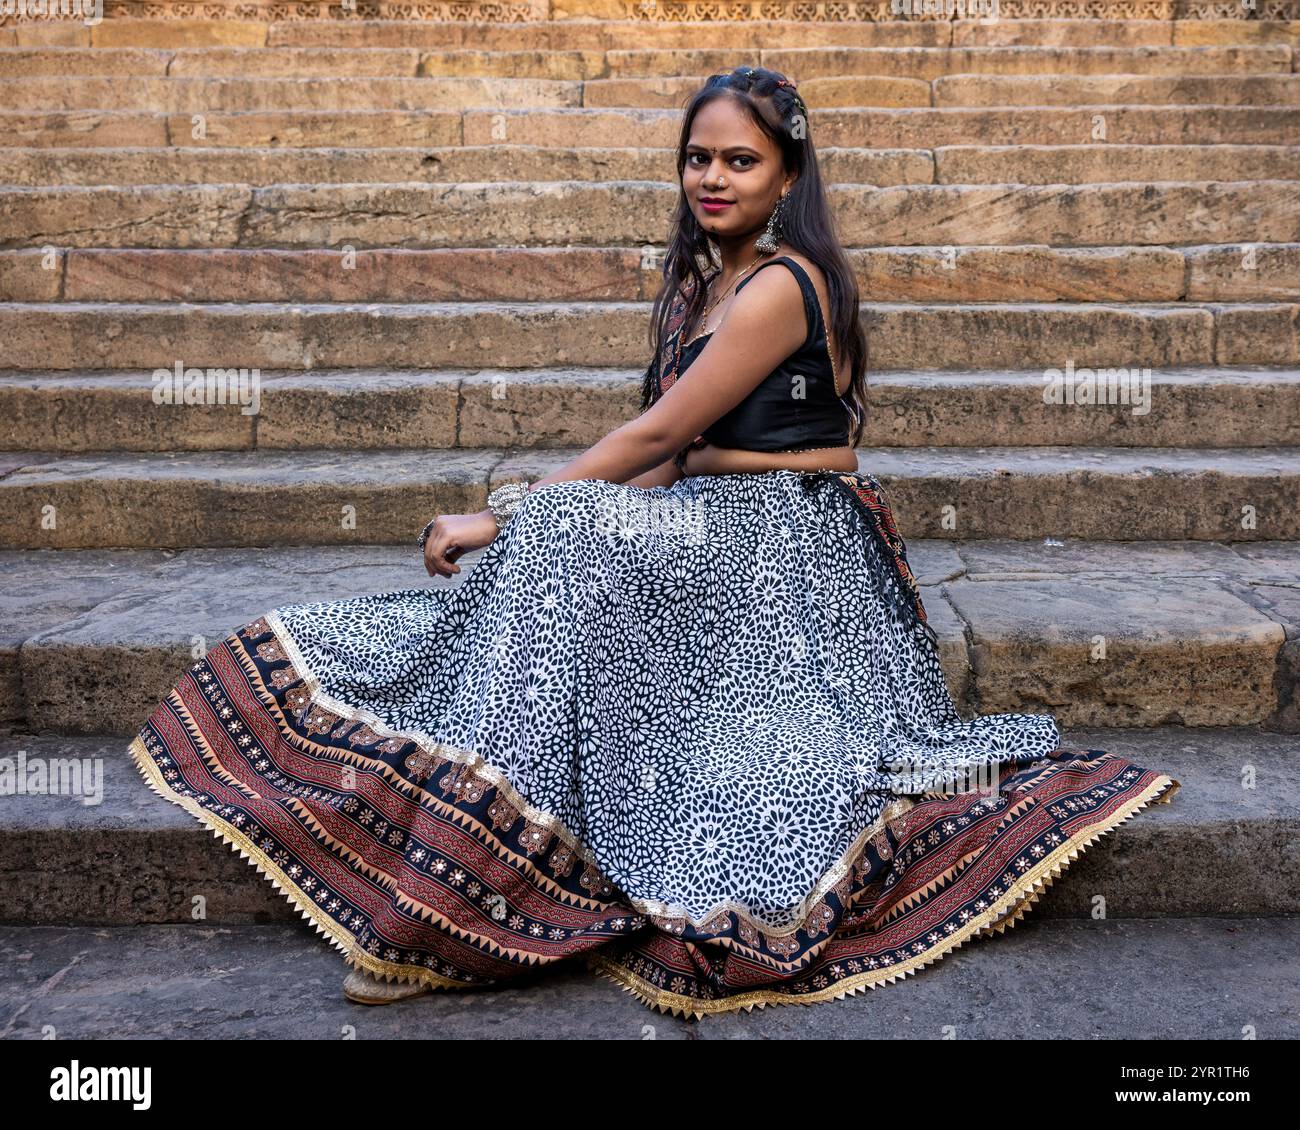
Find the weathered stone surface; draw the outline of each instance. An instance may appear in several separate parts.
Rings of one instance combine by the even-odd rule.
[[[818,150],[838,146],[896,147],[926,149],[941,145],[986,144],[995,137],[1001,144],[1085,144],[1097,141],[1098,111],[1092,107],[934,108],[837,108],[818,111],[815,127]],[[464,111],[464,143],[479,145],[504,142],[552,147],[618,145],[635,136],[643,146],[673,147],[680,124],[679,111],[600,108],[590,110]],[[1103,116],[1106,142],[1127,144],[1295,144],[1295,110],[1290,107],[1135,107],[1110,107]],[[349,144],[330,138],[314,144]]]
[[[161,368],[181,359],[186,366],[303,369],[317,367],[531,367],[646,365],[646,307],[636,303],[309,304],[287,307],[263,304],[152,304],[63,302],[50,304],[0,303],[0,336],[9,346],[0,363],[16,369]],[[1015,304],[876,304],[863,306],[872,370],[1033,368],[1067,365],[1177,367],[1214,364],[1215,316],[1234,322],[1220,334],[1220,362],[1238,364],[1296,364],[1293,305],[1226,308],[1058,303]]]
[[[1288,181],[1222,183],[994,186],[922,185],[892,186],[864,192],[855,186],[840,186],[830,190],[844,242],[858,246],[1046,243],[1076,246],[1128,244],[1172,244],[1242,240],[1257,242],[1283,242],[1300,240],[1300,192]]]
[[[867,443],[874,446],[971,446],[994,447],[1031,444],[1124,447],[1183,447],[1193,435],[1197,443],[1218,447],[1300,446],[1300,373],[1295,370],[1224,369],[1158,369],[1148,374],[1150,402],[1144,401],[1142,386],[1130,387],[1132,398],[1109,397],[1104,372],[1098,375],[1100,395],[1096,403],[1047,403],[1044,398],[1046,383],[1044,371],[872,373],[868,378],[868,401],[871,408]]]
[[[578,149],[501,145],[352,148],[175,148],[142,144],[126,148],[11,146],[0,151],[0,176],[5,184],[21,186],[238,182],[251,185],[519,181],[675,180],[672,150],[596,147]],[[1084,184],[1131,179],[1139,162],[1146,182],[1300,180],[1300,146],[1148,146],[1083,144],[1060,146],[943,146],[934,150],[833,148],[819,154],[827,183],[890,185],[941,183],[956,185],[1000,183],[1034,184]]]
[[[411,540],[404,545],[223,551],[192,549],[155,563],[138,554],[117,553],[134,576],[111,592],[86,591],[96,599],[82,607],[68,607],[55,622],[52,610],[47,625],[29,633],[21,657],[27,728],[132,735],[194,658],[263,612],[300,599],[337,599],[394,589],[461,584],[478,555],[462,559],[462,572],[451,578],[430,578],[425,572],[418,549]],[[53,572],[55,577],[80,567],[87,572],[97,564],[92,553],[63,553]],[[48,574],[44,586],[53,588]]]
[[[484,448],[476,451],[327,451],[139,455],[124,453],[58,459],[14,470],[0,481],[0,528],[9,545],[29,548],[270,544],[345,544],[401,542],[424,523],[419,514],[438,507],[447,512],[481,508],[487,487],[510,478],[510,470],[531,478],[562,465],[579,453],[571,448],[502,453]],[[1119,514],[1126,539],[1271,540],[1300,537],[1300,515],[1293,503],[1300,486],[1300,464],[1293,449],[1069,449],[1046,447],[987,449],[921,448],[862,449],[858,463],[888,482],[902,526],[918,537],[1114,537]],[[54,529],[47,527],[50,506],[58,519]]]
[[[2,1035],[12,1039],[95,1039],[236,1040],[261,1039],[496,1039],[504,1030],[523,1040],[743,1040],[960,1038],[964,1040],[1241,1039],[1241,1016],[1249,1016],[1260,1040],[1250,1062],[1262,1064],[1273,1047],[1280,1065],[1286,1041],[1296,1039],[1294,951],[1300,943],[1300,924],[1288,917],[1127,919],[1102,921],[1048,919],[1037,902],[1026,921],[1002,937],[966,946],[902,990],[839,1000],[811,1025],[804,1009],[770,1007],[696,1022],[653,1012],[583,964],[546,968],[499,988],[465,994],[434,994],[381,1008],[354,1005],[338,989],[346,969],[339,955],[299,920],[229,927],[200,923],[116,927],[8,927],[0,931],[0,956],[13,971],[3,1002],[11,1019]],[[1072,869],[1113,850],[1118,869],[1132,827],[1152,818],[1145,815],[1097,843]],[[1155,969],[1165,982],[1160,1009],[1131,989]],[[1072,886],[1068,879],[1047,890],[1046,898]],[[1077,1007],[1090,993],[1098,999],[1092,1008]],[[257,882],[246,877],[230,876],[229,884]]]
[[[229,246],[239,239],[239,223],[250,207],[251,190],[235,185],[190,187],[175,186],[63,186],[56,189],[8,188],[0,191],[0,241],[11,246],[77,246],[124,247],[152,246],[177,247]]]
[[[609,71],[605,53],[598,50],[531,49],[514,51],[469,48],[420,52],[418,75],[430,77],[470,77],[580,81],[602,78]]]
[[[652,244],[662,236],[662,223],[671,209],[671,189],[635,182],[588,184],[564,182],[538,182],[517,184],[470,184],[323,186],[272,186],[253,190],[252,201],[240,229],[238,246],[326,246],[445,247],[462,246],[609,244]]]
[[[935,305],[931,306],[879,303],[867,308],[865,323],[874,369],[1045,367],[1063,368],[1069,359],[1076,365],[1103,366],[1125,365],[1175,367],[1213,364],[1214,313],[1198,307],[1079,304],[1055,303],[987,306]],[[959,343],[959,350],[948,351],[947,343]],[[1235,363],[1255,363],[1242,356]]]
[[[0,292],[7,300],[23,302],[49,302],[61,298],[67,251],[53,246],[46,248],[31,248],[0,252]]]
[[[419,72],[420,51],[412,47],[392,47],[388,49],[344,47],[267,47],[261,48],[231,47],[183,48],[173,51],[167,76],[182,78],[216,76],[242,78],[267,77],[277,78],[318,77],[415,77]]]
[[[663,277],[659,268],[636,248],[471,248],[319,250],[245,249],[73,249],[68,252],[63,298],[72,301],[154,302],[161,300],[248,302],[467,302],[653,300]],[[0,252],[0,270],[9,256],[30,255],[31,251]]]
[[[297,184],[367,184],[525,181],[673,180],[675,173],[672,151],[629,148],[545,149],[513,145],[479,146],[406,146],[375,148],[328,148],[136,147],[125,149],[11,147],[0,151],[0,176],[5,184],[33,187],[55,184],[201,184],[234,182],[252,185]],[[850,173],[871,172],[871,176],[845,175],[838,178],[871,183],[929,183],[933,164],[928,155],[907,151],[852,151],[850,162],[839,162]]]
[[[0,112],[0,145],[40,147],[83,146],[113,147],[142,146],[161,147],[169,144],[166,118],[160,115],[110,111],[63,111],[46,113],[4,110]]]
[[[1045,245],[1007,246],[948,246],[928,247],[885,247],[850,251],[849,256],[857,271],[862,298],[895,302],[960,301],[983,302],[1065,301],[1072,302],[1171,302],[1183,298],[1186,259],[1177,249],[1162,247],[1052,247]]]
[[[23,369],[168,368],[179,358],[185,366],[256,367],[266,370],[329,367],[473,367],[530,368],[561,365],[646,364],[646,307],[639,303],[308,305],[97,304],[69,302],[49,305],[0,304],[0,339],[8,343],[0,364]]]
[[[363,248],[355,251],[263,248],[74,248],[69,250],[24,248],[0,251],[0,275],[13,301],[144,302],[376,302],[653,300],[662,279],[654,259],[633,248],[506,248]],[[860,295],[868,300],[1006,302],[1042,301],[1167,303],[1186,298],[1288,302],[1300,290],[1291,279],[1300,280],[1300,244],[1252,244],[1243,246],[1056,248],[1043,245],[863,248],[846,252],[859,280]]]
[[[110,78],[89,76],[70,84],[64,78],[18,78],[6,86],[6,102],[11,109],[64,109],[144,110],[189,114],[229,113],[259,110],[368,110],[378,108],[401,110],[456,110],[493,105],[516,109],[532,106],[544,108],[581,106],[581,85],[536,79],[508,80],[469,77],[461,78],[241,78],[231,77],[163,78],[115,76]]]
[[[468,447],[566,447],[590,444],[639,414],[639,384],[634,385],[624,372],[605,370],[586,372],[550,370],[528,372],[509,370],[482,370],[466,376],[460,385],[459,443]]]
[[[236,449],[252,447],[255,423],[252,414],[242,414],[240,404],[158,404],[152,397],[157,384],[149,371],[121,371],[67,375],[0,373],[0,449],[13,451],[36,450],[70,452],[127,450],[154,451],[185,449]]]
[[[125,47],[226,46],[259,47],[266,43],[269,24],[259,21],[189,19],[154,20],[105,20],[93,27],[92,44],[97,47]]]
[[[16,471],[0,479],[0,545],[27,548],[168,547],[263,545],[341,545],[406,543],[418,532],[432,514],[474,512],[485,506],[487,474],[498,458],[490,452],[314,452],[128,454],[74,457]],[[51,512],[57,521],[47,529]]]
[[[12,79],[43,76],[56,76],[64,79],[68,76],[113,75],[134,76],[150,75],[165,76],[177,53],[171,51],[143,48],[98,49],[90,47],[66,47],[56,50],[37,48],[21,48],[4,54],[5,76]]]
[[[1266,729],[1289,733],[1300,733],[1300,571],[1293,567],[1289,576],[1279,576],[1277,584],[1256,583],[1251,586],[1249,595],[1266,615],[1282,625],[1286,638],[1279,654],[1274,675],[1274,688],[1277,698],[1277,710],[1262,724]]]
[[[931,84],[923,79],[874,75],[863,75],[854,77],[812,79],[800,83],[800,92],[809,108],[819,110],[831,106],[926,107],[932,105]],[[674,109],[683,105],[700,85],[699,77],[687,75],[680,77],[611,78],[590,80],[583,84],[583,105],[587,107],[636,107],[660,109]]]
[[[995,20],[979,19],[954,19],[951,23],[952,43],[956,46],[1006,46],[1029,45],[1082,47],[1107,46],[1133,47],[1142,46],[1165,46],[1170,44],[1170,21],[1153,19],[1103,19],[1089,18],[1067,19],[1020,19],[1003,17]],[[1210,42],[1230,44],[1253,41],[1251,36],[1227,36]]]
[[[158,551],[127,551],[106,554],[98,551],[69,554],[41,551],[26,553],[0,553],[5,584],[0,593],[0,723],[7,726],[24,724],[27,710],[22,689],[20,650],[25,641],[52,627],[58,626],[124,591],[138,586],[143,578],[166,563],[166,555]]]
[[[1300,302],[1287,305],[1244,304],[1232,306],[1215,306],[1216,340],[1215,350],[1216,360],[1222,364],[1243,363],[1248,356],[1252,364],[1288,365],[1300,360]]]
[[[419,371],[397,374],[381,371],[315,371],[269,375],[263,386],[261,410],[256,419],[256,445],[261,448],[320,449],[452,448],[458,445],[458,392],[463,382],[463,373]]]
[[[1188,263],[1186,297],[1189,301],[1292,302],[1300,295],[1300,243],[1281,244],[1249,244],[1224,247],[1206,246],[1183,249]]]
[[[1143,182],[1300,180],[1300,147],[1235,145],[1207,146],[1164,145],[1080,144],[1055,146],[943,146],[935,149],[935,182],[956,184],[1005,183],[1036,184],[1081,184],[1132,180],[1136,167],[1141,169]]]
[[[258,411],[243,414],[242,404],[174,405],[153,403],[150,371],[0,373],[0,450],[31,452],[206,450],[256,447],[329,448],[559,447],[588,446],[640,413],[641,368],[550,369],[460,370],[365,369],[261,372]],[[867,377],[868,421],[865,447],[990,447],[1029,446],[1186,447],[1189,434],[1200,444],[1217,447],[1300,447],[1300,372],[1294,369],[1158,369],[1112,398],[1105,368],[1097,373],[1097,402],[1047,403],[1044,371],[873,372]]]
[[[1296,453],[1290,449],[1103,449],[1042,447],[1015,449],[877,449],[860,452],[859,463],[890,484],[900,522],[918,536],[973,538],[1047,536],[1107,539],[1122,533],[1123,540],[1180,539],[1197,540],[1294,538],[1300,526],[1293,503],[1296,487],[1288,468],[1295,465]]]
[[[1215,583],[1182,578],[1176,586],[1157,586],[1150,577],[1135,573],[1126,577],[1073,576],[1064,578],[958,581],[944,586],[945,594],[970,627],[976,701],[979,712],[1052,712],[1063,725],[1242,725],[1260,722],[1275,709],[1274,673],[1284,636],[1281,626]],[[1177,645],[1191,635],[1198,641],[1193,651]]]
[[[238,185],[8,188],[0,192],[0,240],[12,246],[31,246],[46,241],[85,247],[335,247],[354,246],[419,247],[603,244],[656,245],[675,193],[671,186],[637,182],[530,182],[453,184],[277,185],[249,189]],[[1300,241],[1300,195],[1289,181],[1088,185],[968,185],[834,186],[828,195],[845,243],[858,247],[1033,243],[1089,246]]]
[[[197,132],[191,115],[122,111],[122,117],[162,122],[168,141],[161,143],[179,146],[284,147],[448,146],[462,142],[462,112],[448,109],[416,110],[371,110],[324,109],[290,111],[206,112],[201,133]]]
[[[535,366],[571,363],[596,365],[645,363],[644,312],[636,303],[567,304],[562,311],[544,304],[516,307],[505,305],[307,305],[283,311],[256,306],[179,304],[165,307],[67,302],[49,305],[0,304],[0,324],[10,348],[4,360],[14,368],[156,368],[181,358],[186,365],[276,368],[453,365]],[[1296,362],[1295,305],[1209,308],[1082,306],[1054,303],[984,308],[885,304],[865,307],[874,369],[1057,366],[1072,358],[1076,364],[1178,366],[1213,363],[1211,336],[1215,315],[1220,319],[1219,362],[1288,364]]]
[[[885,47],[849,47],[841,45],[812,48],[774,49],[763,51],[763,65],[796,77],[799,82],[848,74],[872,74],[930,79],[952,74],[1223,74],[1243,71],[1288,73],[1291,69],[1290,48],[1283,44],[1196,47],[1116,47],[968,46],[897,49]],[[734,52],[706,49],[609,51],[609,73],[625,77],[676,74],[705,75],[736,65]]]
[[[59,20],[35,20],[19,22],[13,26],[16,46],[24,48],[65,47],[89,47],[92,42],[92,28],[81,21]]]
[[[1277,43],[1300,47],[1300,20],[1248,20],[1227,19],[1199,20],[1177,20],[1172,23],[1173,44],[1188,46],[1253,43]]]
[[[1291,74],[1159,75],[1110,74],[1081,76],[1056,74],[1040,75],[957,75],[933,80],[933,106],[961,106],[1020,105],[1025,106],[1136,105],[1296,105],[1300,100],[1300,76]]]

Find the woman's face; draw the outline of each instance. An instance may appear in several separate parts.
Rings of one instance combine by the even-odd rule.
[[[722,239],[743,237],[765,227],[771,213],[788,182],[779,147],[746,116],[732,97],[719,97],[698,112],[691,126],[681,184],[691,209],[701,227]]]

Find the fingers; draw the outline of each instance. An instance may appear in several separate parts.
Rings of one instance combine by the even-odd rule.
[[[451,542],[445,533],[437,532],[426,543],[424,560],[427,574],[431,576],[435,574],[448,577],[460,571],[460,567],[452,563],[463,551],[461,547]]]

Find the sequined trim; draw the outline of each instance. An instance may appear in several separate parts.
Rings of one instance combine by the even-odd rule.
[[[973,938],[1002,933],[1024,917],[1045,890],[1093,843],[1152,803],[1169,804],[1181,786],[1181,782],[1161,774],[1135,800],[1104,822],[1082,829],[1024,874],[1002,897],[948,938],[945,943],[885,969],[849,976],[827,988],[800,995],[761,990],[710,1000],[686,996],[655,986],[597,950],[587,958],[589,967],[659,1011],[691,1019],[770,1005],[811,1004],[838,999],[899,980],[937,961]]]

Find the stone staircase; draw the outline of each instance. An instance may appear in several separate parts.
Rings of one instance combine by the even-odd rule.
[[[280,894],[183,812],[152,795],[131,766],[125,742],[197,653],[272,606],[431,584],[412,541],[431,514],[479,509],[496,484],[549,472],[634,414],[661,245],[675,196],[673,153],[681,102],[706,74],[752,61],[798,80],[838,221],[861,283],[873,412],[859,465],[884,481],[907,540],[953,692],[965,712],[1051,712],[1069,745],[1111,749],[1179,778],[1181,794],[1093,845],[1011,934],[1041,972],[1105,901],[1108,922],[1090,962],[1060,963],[1053,998],[1095,992],[1096,957],[1122,953],[1128,925],[1169,970],[1196,938],[1197,1035],[1297,1035],[1285,1008],[1300,898],[1300,803],[1288,785],[1300,723],[1300,3],[1088,5],[1107,18],[1020,18],[1031,6],[1006,2],[995,21],[890,17],[887,0],[786,19],[717,20],[714,5],[588,2],[412,8],[109,3],[103,23],[30,20],[0,25],[0,554],[8,628],[0,637],[0,758],[101,764],[103,797],[0,795],[0,951],[52,976],[77,953],[99,969],[107,929],[119,963],[214,965],[311,941]],[[153,372],[178,367],[261,370],[258,405],[156,403]],[[530,1014],[544,1030],[582,1032],[597,1008],[639,1027],[645,1007],[578,977]],[[928,972],[936,1018],[1001,975],[1009,937],[965,949]],[[1047,403],[1043,377],[1057,369],[1067,385],[1100,368],[1148,374],[1140,402]],[[529,1006],[531,988],[425,1002],[465,1033]],[[206,1035],[242,1031],[239,1009],[198,1020],[203,990],[181,979],[164,1025]],[[1183,1032],[1143,994],[1091,1034]],[[1241,960],[1243,935],[1273,967],[1223,1004],[1212,992]],[[841,1017],[891,1016],[884,993],[838,1002]],[[1017,1034],[1044,1002],[1017,986],[1021,1004],[993,1034]],[[108,1003],[64,1002],[85,1035],[98,1030]],[[4,1034],[38,1032],[40,1009],[15,1012]],[[780,1028],[780,1008],[734,1021]],[[316,964],[327,997],[343,964]],[[26,974],[12,979],[14,1000],[35,990]]]

